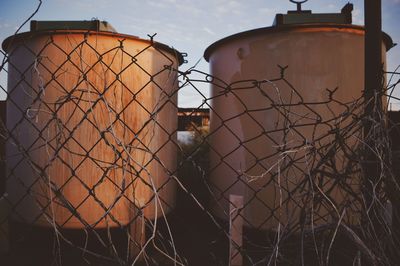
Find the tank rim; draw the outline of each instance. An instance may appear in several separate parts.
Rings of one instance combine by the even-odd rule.
[[[307,24],[289,25],[275,26],[259,28],[238,33],[225,37],[213,43],[209,46],[206,49],[203,56],[208,63],[211,56],[217,48],[229,42],[242,38],[247,37],[264,34],[271,34],[283,32],[294,31],[301,29],[318,28],[324,28],[347,29],[352,29],[361,31],[365,33],[365,28],[364,26],[348,24],[328,24]],[[389,35],[382,31],[383,35],[382,37],[386,47],[386,51],[388,51],[395,46],[392,39]]]
[[[19,33],[15,35],[12,35],[8,37],[3,41],[2,46],[3,51],[8,53],[10,49],[15,43],[25,40],[34,38],[38,36],[49,35],[74,34],[94,35],[114,37],[124,39],[135,40],[143,42],[150,44],[153,42],[154,47],[158,48],[170,53],[170,54],[175,55],[178,60],[179,65],[182,65],[185,61],[182,54],[177,50],[165,44],[158,42],[150,40],[143,39],[133,35],[124,34],[106,31],[98,31],[76,30],[42,30],[44,31],[27,32]]]

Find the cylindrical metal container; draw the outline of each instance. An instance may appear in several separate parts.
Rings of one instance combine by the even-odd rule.
[[[205,59],[210,62],[211,74],[215,78],[211,90],[210,136],[210,181],[216,194],[212,211],[220,218],[229,219],[229,197],[233,194],[244,196],[242,215],[247,226],[260,229],[277,229],[278,225],[287,230],[301,220],[312,219],[316,225],[328,220],[332,221],[332,205],[341,206],[351,203],[351,195],[344,187],[350,188],[354,191],[360,191],[358,178],[344,180],[344,186],[337,186],[338,181],[320,173],[311,174],[307,172],[323,160],[323,155],[329,152],[321,147],[328,147],[337,140],[332,132],[336,128],[342,128],[351,123],[349,116],[344,122],[337,118],[347,110],[345,105],[361,97],[364,87],[364,30],[361,26],[330,24],[301,24],[263,28],[241,33],[225,38],[211,45],[205,52]],[[340,146],[330,165],[325,168],[331,167],[344,174],[346,162]],[[351,206],[342,218],[351,223],[359,221],[357,211]],[[321,185],[321,191],[315,187],[315,198],[309,198],[310,182]],[[382,47],[383,59],[390,46],[390,37],[385,36],[386,40]],[[357,142],[357,136],[347,137],[347,147],[351,149]],[[327,198],[322,198],[322,190]]]
[[[79,30],[59,30],[55,29],[24,33],[9,37],[2,45],[8,56],[8,85],[7,126],[10,136],[7,146],[7,190],[13,203],[14,220],[42,226],[51,226],[55,223],[65,228],[83,228],[87,225],[98,228],[128,224],[143,210],[145,218],[154,219],[168,212],[174,207],[176,187],[170,175],[176,168],[176,150],[175,145],[177,122],[177,72],[173,71],[182,61],[181,54],[165,45],[127,35],[103,31]]]

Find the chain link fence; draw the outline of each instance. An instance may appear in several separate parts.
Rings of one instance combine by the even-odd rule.
[[[11,37],[6,45],[1,72],[8,74],[8,88],[0,87],[7,95],[1,129],[4,167],[0,216],[0,242],[5,265],[336,265],[340,263],[356,265],[391,265],[398,257],[398,183],[395,169],[398,156],[391,139],[398,137],[395,114],[389,121],[386,110],[378,111],[378,117],[364,113],[365,102],[362,96],[347,101],[336,92],[341,88],[322,89],[319,100],[310,101],[288,80],[286,72],[291,66],[277,66],[277,75],[260,80],[240,80],[229,85],[218,77],[193,69],[177,70],[184,58],[178,52],[154,41],[152,35],[148,41],[110,33],[58,31],[51,34],[29,33]],[[190,143],[178,142],[177,97],[180,90],[190,90],[203,100],[201,105],[192,110],[210,108],[210,129],[193,126],[194,138]],[[373,191],[365,191],[365,150],[372,150],[378,159],[381,174],[372,185]],[[398,72],[392,72],[388,87],[376,99],[388,99],[398,83]],[[363,132],[364,122],[374,118],[372,130],[373,142]],[[202,90],[205,84],[212,88],[211,96],[207,97]],[[374,198],[371,205],[366,205],[365,196]],[[378,221],[369,219],[373,211]]]

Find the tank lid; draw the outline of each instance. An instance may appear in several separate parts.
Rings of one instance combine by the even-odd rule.
[[[154,35],[150,36],[150,40],[141,39],[137,36],[130,35],[119,33],[116,30],[111,24],[106,21],[94,20],[86,21],[88,20],[76,21],[39,21],[33,20],[30,24],[31,27],[29,32],[24,32],[9,36],[2,42],[2,48],[7,54],[12,46],[19,42],[34,38],[38,36],[62,34],[77,34],[79,33],[91,35],[91,34],[121,38],[147,42],[156,48],[166,51],[172,54],[177,58],[179,65],[187,62],[184,57],[186,57],[186,53],[182,53],[171,47],[162,43],[154,41],[153,40]]]
[[[255,29],[234,34],[217,41],[207,47],[204,53],[204,59],[208,62],[212,53],[220,46],[235,40],[255,36],[261,36],[269,34],[279,33],[283,32],[315,30],[320,29],[322,30],[327,29],[334,31],[357,32],[364,35],[365,27],[352,24],[352,18],[353,4],[348,3],[342,8],[340,13],[314,13],[310,10],[303,10],[301,5],[309,0],[296,1],[294,0],[288,0],[297,5],[297,9],[292,11],[288,11],[287,14],[276,14],[272,27],[267,27]],[[383,32],[383,41],[385,44],[386,52],[396,45],[388,34]]]
[[[116,29],[112,25],[106,21],[95,20],[85,21],[87,20],[79,21],[40,21],[32,20],[30,24],[30,31],[33,32],[38,31],[61,30],[80,30],[95,31],[99,31],[112,32],[117,33]]]
[[[317,24],[305,24],[283,25],[279,27],[276,26],[260,28],[242,32],[226,37],[215,42],[208,46],[205,51],[203,56],[208,63],[209,59],[216,49],[224,45],[233,41],[239,40],[243,40],[245,38],[251,38],[255,36],[266,36],[270,34],[281,33],[285,32],[289,33],[299,31],[309,32],[310,30],[323,31],[327,31],[325,30],[343,32],[364,34],[366,29],[362,26],[359,26],[351,24],[343,24],[321,23]],[[395,46],[392,39],[389,35],[382,31],[383,37],[383,41],[385,45],[386,51],[388,51]]]
[[[352,24],[352,18],[353,4],[348,3],[341,9],[341,13],[318,13],[314,14],[311,10],[303,10],[301,5],[309,0],[298,1],[290,0],[290,2],[297,4],[297,10],[292,11],[288,11],[287,14],[277,14],[273,23],[273,26],[289,25],[294,24],[330,23],[337,24]]]

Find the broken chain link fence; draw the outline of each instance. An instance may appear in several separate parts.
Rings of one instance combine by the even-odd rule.
[[[39,265],[232,265],[243,260],[243,265],[330,265],[343,262],[389,265],[397,256],[395,248],[399,241],[396,227],[399,186],[396,177],[397,152],[392,152],[390,136],[398,127],[387,118],[387,110],[380,111],[372,129],[375,133],[373,143],[363,136],[363,122],[373,118],[364,112],[365,103],[362,95],[351,101],[343,101],[336,93],[339,88],[321,89],[321,100],[309,101],[284,75],[290,66],[277,66],[279,75],[261,80],[245,80],[227,84],[219,78],[192,68],[186,71],[177,70],[183,58],[173,50],[154,41],[152,36],[148,41],[114,38],[112,34],[72,31],[39,36],[35,43],[29,33],[11,42],[1,68],[8,76],[8,88],[1,88],[7,95],[7,118],[2,118],[2,140],[6,150],[4,188],[7,193],[0,202],[4,208],[0,217],[1,238],[10,240],[6,261],[16,264],[34,261]],[[194,139],[189,145],[178,141],[177,98],[181,90],[191,91],[204,101],[194,110],[209,107],[211,123],[208,131],[193,125]],[[364,191],[365,150],[373,150],[379,160],[381,174],[373,185],[374,191]],[[398,82],[389,81],[389,85],[377,99],[389,99]],[[379,212],[378,226],[369,220],[370,212]],[[213,92],[209,98],[203,91],[204,84],[211,86]],[[365,193],[374,199],[372,207],[365,204]],[[220,102],[234,103],[233,111]],[[390,75],[397,80],[399,73],[394,72]]]

